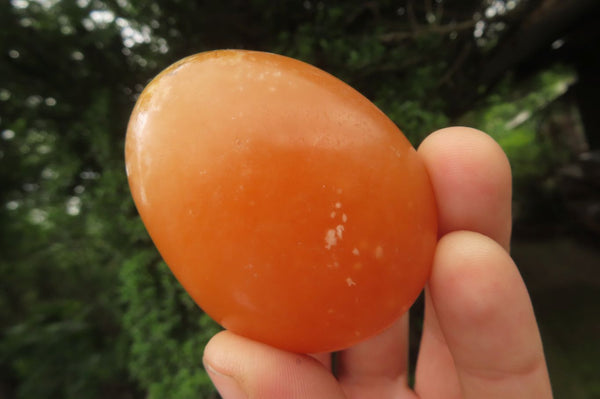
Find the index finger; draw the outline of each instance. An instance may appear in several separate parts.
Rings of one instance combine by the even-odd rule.
[[[495,240],[508,250],[510,245],[511,225],[511,199],[512,195],[510,166],[507,157],[491,137],[477,130],[465,127],[452,127],[436,131],[427,138],[418,149],[426,164],[438,204],[440,236],[453,231],[466,230],[481,233]]]

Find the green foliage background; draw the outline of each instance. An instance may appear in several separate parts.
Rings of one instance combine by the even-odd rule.
[[[357,88],[384,110],[416,145],[430,132],[453,123],[468,124],[490,133],[500,142],[513,162],[517,194],[521,209],[528,209],[528,189],[547,190],[547,178],[556,168],[572,158],[572,154],[540,133],[540,125],[576,77],[570,68],[555,64],[523,81],[508,73],[497,86],[472,88],[482,93],[467,113],[453,111],[452,70],[458,54],[467,43],[481,60],[502,36],[491,20],[483,35],[474,35],[475,21],[492,1],[440,2],[430,10],[401,2],[225,1],[220,2],[101,0],[15,0],[0,2],[0,257],[0,398],[217,398],[201,364],[203,346],[219,328],[199,310],[177,283],[151,243],[130,199],[123,163],[123,143],[127,120],[136,98],[150,78],[177,59],[196,52],[218,48],[247,48],[277,52],[316,64]],[[444,29],[462,19],[474,25]],[[460,69],[476,68],[465,63]]]

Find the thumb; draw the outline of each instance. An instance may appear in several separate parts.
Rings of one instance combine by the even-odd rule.
[[[203,361],[208,374],[219,392],[224,399],[249,399],[312,398],[343,399],[344,395],[338,383],[329,370],[324,367],[320,362],[310,356],[288,352],[238,336],[228,331],[223,331],[212,338],[205,348]]]

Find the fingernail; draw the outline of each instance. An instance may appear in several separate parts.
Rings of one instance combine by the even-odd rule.
[[[205,368],[208,374],[219,393],[223,399],[247,399],[247,396],[235,379],[218,371],[209,364],[205,363]]]

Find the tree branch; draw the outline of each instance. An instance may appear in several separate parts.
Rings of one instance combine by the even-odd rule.
[[[412,31],[415,32],[419,30],[419,26],[414,10],[413,2],[412,1],[408,1],[406,9],[407,9],[407,14],[410,26]]]
[[[481,73],[481,81],[492,82],[505,71],[513,67],[520,62],[537,51],[545,45],[549,45],[552,41],[560,37],[576,20],[599,4],[594,0],[572,0],[568,1],[544,0],[522,23],[520,27],[509,37],[503,39],[500,45],[495,49],[494,53],[484,67]]]
[[[414,31],[405,31],[391,32],[380,35],[379,40],[385,43],[390,43],[402,41],[407,39],[411,39],[430,34],[444,34],[472,29],[474,28],[477,22],[476,20],[466,20],[458,23],[451,23],[444,25],[432,25],[424,28],[420,27],[415,27]]]
[[[472,50],[472,42],[468,42],[462,49],[456,58],[453,64],[439,81],[436,87],[440,87],[447,83],[452,77],[460,68],[464,64]]]

